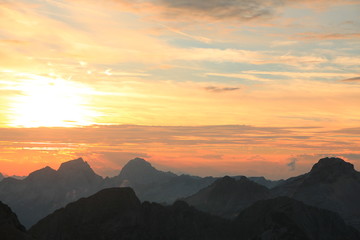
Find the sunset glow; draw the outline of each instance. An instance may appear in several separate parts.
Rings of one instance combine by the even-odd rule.
[[[49,78],[31,75],[19,75],[24,78],[16,89],[22,91],[22,94],[13,98],[11,107],[12,113],[9,117],[14,119],[11,121],[10,125],[16,127],[63,127],[81,125],[87,125],[92,124],[91,119],[95,114],[88,110],[86,104],[89,104],[84,96],[84,92],[86,93],[87,89],[83,86],[70,81],[59,78]]]
[[[101,175],[115,175],[127,161],[137,156],[146,158],[161,169],[203,175],[247,174],[267,176],[274,179],[304,173],[321,156],[342,156],[360,168],[360,18],[360,4],[359,0],[333,1],[242,1],[169,1],[138,1],[116,0],[112,1],[22,0],[20,1],[0,1],[0,173],[23,175],[46,165],[56,168],[61,162],[82,156]]]

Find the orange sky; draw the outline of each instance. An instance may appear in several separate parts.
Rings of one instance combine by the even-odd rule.
[[[358,16],[360,2],[356,0],[340,1],[274,1],[254,1],[236,0],[231,2],[190,0],[143,0],[137,1],[117,0],[95,1],[91,0],[73,1],[63,0],[0,2],[0,173],[22,175],[47,165],[57,168],[61,162],[83,156],[100,175],[115,175],[127,161],[138,156],[146,158],[161,169],[201,175],[219,175],[230,174],[263,175],[273,179],[291,176],[305,172],[322,156],[342,156],[359,167],[360,155],[360,57],[360,20]]]

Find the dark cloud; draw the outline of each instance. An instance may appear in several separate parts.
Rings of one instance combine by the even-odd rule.
[[[292,171],[296,170],[296,164],[298,160],[297,158],[293,157],[291,158],[289,158],[289,163],[288,161],[287,165],[290,169]]]
[[[359,81],[360,83],[360,77],[356,77],[352,78],[344,79],[341,81],[346,82],[355,82]]]
[[[235,91],[240,89],[241,88],[233,87],[223,87],[207,86],[209,87],[205,87],[205,90],[212,92],[220,93],[221,92]]]

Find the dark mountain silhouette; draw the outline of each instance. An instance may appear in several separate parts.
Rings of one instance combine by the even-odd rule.
[[[173,173],[160,171],[156,169],[148,162],[143,159],[137,158],[130,161],[124,167],[118,176],[104,179],[96,174],[85,161],[80,158],[62,164],[58,170],[47,167],[34,172],[24,179],[5,178],[0,183],[0,200],[9,205],[18,216],[21,222],[27,227],[32,225],[45,216],[57,209],[63,207],[68,203],[75,201],[82,197],[87,197],[102,189],[110,187],[128,186],[132,187],[141,201],[155,201],[161,203],[171,204],[177,199],[181,198],[197,208],[220,216],[233,217],[243,209],[258,200],[269,198],[269,190],[272,197],[281,196],[288,196],[302,201],[307,204],[339,213],[348,223],[360,229],[360,173],[354,170],[353,165],[338,158],[323,158],[314,166],[310,172],[287,180],[270,190],[252,181],[262,182],[262,177],[251,181],[243,176],[236,180],[226,177],[218,180],[212,177],[205,178],[186,175],[177,175]]]
[[[307,204],[321,208],[327,209],[338,213],[350,224],[360,229],[360,173],[355,170],[353,165],[339,158],[322,158],[313,167],[309,173],[297,177],[291,178],[273,189],[273,196],[288,196],[302,201]]]
[[[3,240],[29,240],[31,239],[28,234],[27,234],[24,226],[19,222],[17,217],[15,213],[13,213],[11,209],[0,201],[0,238]]]
[[[337,214],[330,211],[309,206],[299,201],[286,197],[279,197],[274,199],[264,200],[259,201],[243,211],[239,215],[235,220],[236,225],[243,239],[265,239],[298,240],[341,240],[360,239],[360,233],[355,229],[346,225],[344,221]]]
[[[89,196],[102,188],[103,178],[95,174],[89,166],[83,159],[79,158],[62,164],[57,171],[49,167],[44,168],[33,172],[23,180],[19,180],[11,178],[7,178],[0,182],[0,200],[9,205],[16,213],[23,224],[28,227],[35,223],[42,218],[57,209],[64,206],[68,203],[85,196]]]
[[[167,181],[172,178],[176,177],[177,175],[173,173],[160,171],[156,169],[148,162],[141,158],[136,158],[129,161],[122,169],[118,177],[119,180],[125,184],[125,182],[130,185],[140,185],[156,183]]]
[[[73,203],[68,204],[65,208],[60,209],[40,221],[29,230],[33,237],[39,240],[51,239],[56,240],[68,240],[72,239],[83,240],[103,239],[152,240],[175,240],[216,239],[220,240],[247,239],[320,240],[324,239],[333,240],[354,240],[359,239],[359,232],[345,224],[343,220],[336,214],[329,211],[308,206],[298,201],[285,197],[260,201],[246,209],[234,220],[227,220],[201,212],[180,201],[175,202],[172,206],[163,206],[159,204],[146,202],[141,204],[131,188],[112,188],[105,189],[90,197],[81,199]]]
[[[143,201],[152,201],[171,204],[176,200],[185,196],[189,196],[212,183],[216,179],[211,177],[204,178],[187,175],[181,175],[179,176],[171,172],[166,172],[158,170],[145,160],[141,158],[136,158],[129,161],[122,169],[119,175],[113,178],[105,180],[105,186],[110,187],[129,187],[133,188],[139,198]]]
[[[239,180],[226,176],[217,180],[209,186],[201,190],[197,193],[183,200],[189,204],[201,210],[220,216],[233,218],[242,210],[258,200],[266,199],[270,196],[270,192],[267,188],[252,181],[245,177],[241,177]]]
[[[211,177],[204,178],[186,175],[177,176],[175,173],[160,171],[151,166],[151,164],[143,159],[137,158],[129,161],[123,168],[118,176],[104,179],[96,174],[86,161],[80,158],[71,161],[65,162],[57,170],[47,167],[30,173],[29,176],[22,180],[11,178],[6,178],[0,182],[0,199],[11,207],[25,226],[29,227],[45,216],[57,209],[64,206],[69,203],[83,197],[89,196],[100,190],[108,187],[131,186],[136,192],[142,201],[147,200],[167,203],[171,204],[177,199],[182,197],[191,195],[212,183],[215,179]]]
[[[81,199],[73,203],[68,204],[65,208],[60,209],[40,221],[30,229],[30,233],[39,240],[45,239],[60,240],[75,239],[79,240],[106,239],[175,239],[235,239],[229,236],[230,228],[227,221],[216,217],[209,216],[190,207],[185,202],[177,202],[172,205],[167,207],[154,203],[144,202],[142,205],[131,188],[112,188],[105,189],[90,197]]]

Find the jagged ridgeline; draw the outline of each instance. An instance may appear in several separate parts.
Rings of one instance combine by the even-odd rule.
[[[204,178],[159,171],[143,159],[137,158],[128,162],[116,177],[104,179],[96,174],[84,160],[80,158],[62,164],[58,170],[47,167],[34,172],[22,180],[6,178],[0,182],[0,200],[9,206],[19,217],[20,221],[10,221],[15,226],[7,229],[17,229],[20,240],[30,236],[36,239],[360,239],[358,231],[360,227],[360,173],[355,170],[352,164],[338,158],[324,158],[319,160],[308,173],[282,181],[274,182],[259,177],[249,178],[242,176],[217,178],[209,177]],[[27,233],[20,223],[31,229]],[[159,203],[143,202],[147,200]]]

